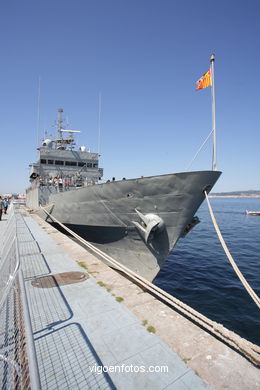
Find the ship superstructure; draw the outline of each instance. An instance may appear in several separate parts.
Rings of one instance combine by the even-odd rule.
[[[84,185],[94,184],[101,180],[103,173],[103,169],[99,167],[99,153],[93,153],[84,146],[80,146],[78,150],[75,150],[75,145],[74,134],[81,132],[76,130],[63,129],[63,119],[62,117],[63,109],[59,108],[58,113],[57,128],[58,126],[57,137],[54,139],[45,138],[43,142],[42,146],[38,148],[39,152],[39,158],[37,162],[30,165],[30,180],[32,185],[51,186],[53,185],[63,190],[67,190],[71,187],[80,187]]]

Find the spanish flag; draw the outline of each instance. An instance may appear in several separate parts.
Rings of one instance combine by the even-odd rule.
[[[212,86],[211,74],[211,70],[210,69],[197,81],[197,85],[196,90],[204,89],[205,88],[209,86]]]

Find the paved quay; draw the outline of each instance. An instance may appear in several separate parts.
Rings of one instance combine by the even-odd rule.
[[[115,297],[99,283],[69,256],[31,216],[19,214],[17,223],[18,241],[19,249],[28,297],[41,382],[43,389],[154,389],[210,389],[157,335],[150,333],[136,316]],[[73,281],[74,273],[79,273],[82,280]],[[62,278],[61,273],[70,273],[69,278]],[[60,282],[57,275],[61,275]]]
[[[192,323],[124,277],[101,262],[79,245],[61,233],[35,215],[30,215],[21,210],[21,214],[17,215],[17,227],[19,246],[29,303],[42,388],[47,389],[169,389],[177,390],[198,389],[257,389],[260,385],[259,370],[243,357]],[[155,334],[147,332],[149,326],[157,332]],[[4,220],[0,225],[0,229],[4,228]]]

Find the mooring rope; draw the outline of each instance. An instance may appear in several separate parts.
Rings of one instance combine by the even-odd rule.
[[[240,280],[243,285],[247,291],[258,307],[259,309],[260,307],[260,300],[256,293],[254,291],[246,280],[236,264],[235,260],[233,258],[227,246],[221,233],[218,225],[216,220],[211,206],[209,200],[208,196],[206,191],[205,190],[205,194],[208,206],[212,220],[214,227],[216,231],[221,244],[233,268]]]
[[[46,210],[42,207],[41,207],[44,211],[54,222],[58,223],[61,227],[67,231],[85,246],[97,254],[117,269],[121,271],[147,290],[172,306],[199,325],[221,339],[227,344],[244,354],[253,364],[260,366],[260,348],[256,345],[241,337],[235,333],[227,329],[222,325],[209,319],[186,304],[166,292],[126,267],[84,239],[68,228],[60,222]]]
[[[113,216],[120,222],[121,226],[127,227],[127,225],[114,213],[112,211],[108,206],[105,201],[101,199],[101,198],[97,193],[94,188],[94,184],[91,188],[92,188],[92,190],[97,198],[98,198],[100,202],[108,211]]]

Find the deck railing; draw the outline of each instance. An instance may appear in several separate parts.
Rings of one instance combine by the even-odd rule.
[[[7,224],[5,231],[2,238],[2,250],[0,260],[0,389],[41,389],[32,331],[27,298],[24,285],[22,270],[20,266],[20,260],[19,251],[17,243],[16,222],[16,216],[13,208],[10,208]]]

